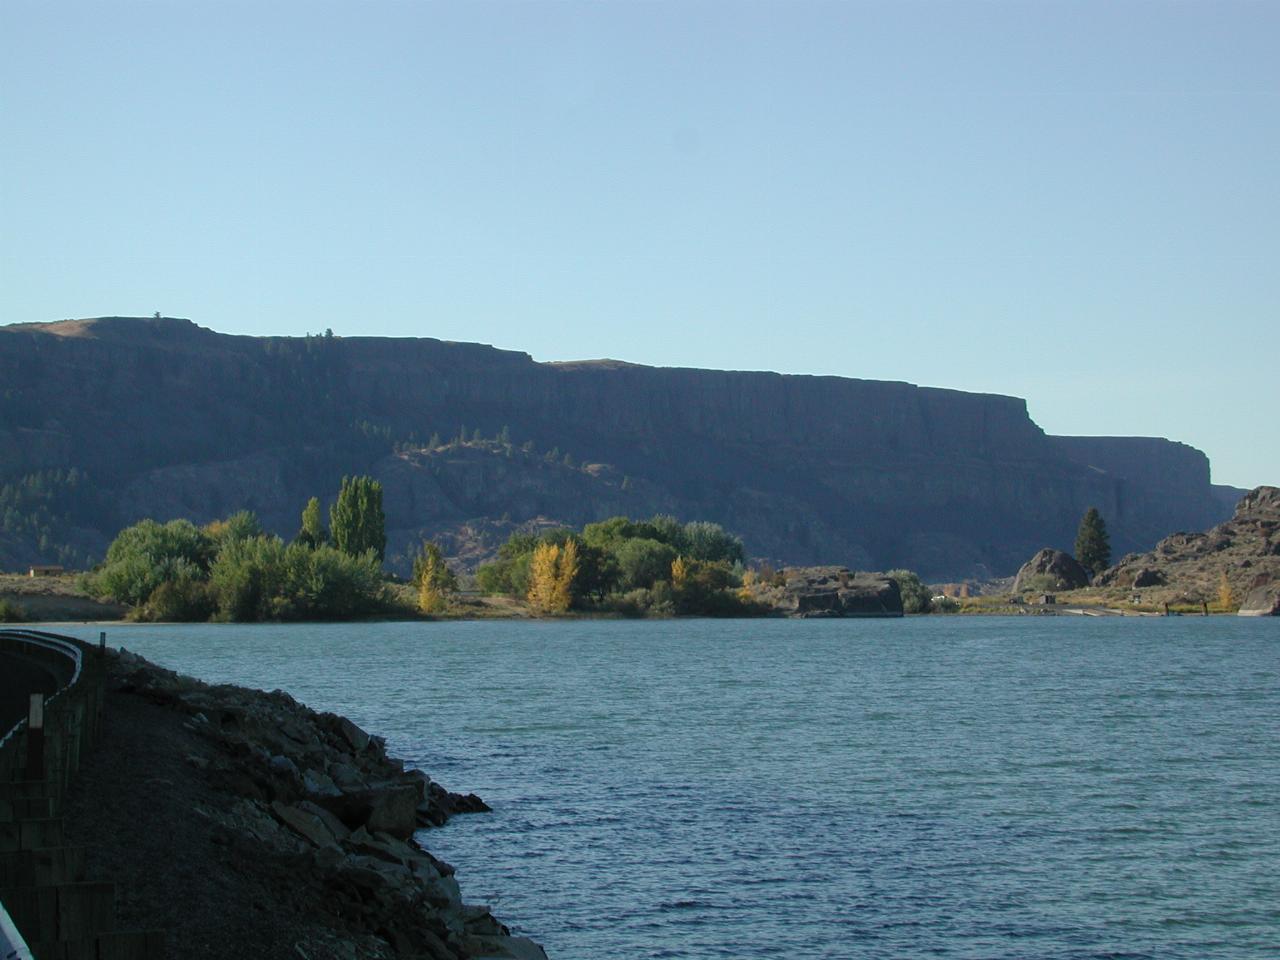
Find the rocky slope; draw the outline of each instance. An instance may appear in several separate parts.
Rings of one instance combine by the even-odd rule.
[[[191,958],[255,957],[264,960],[346,960],[403,956],[441,960],[476,958],[546,960],[541,947],[511,933],[484,908],[463,903],[453,867],[433,857],[413,840],[416,829],[445,822],[454,813],[487,809],[477,797],[452,794],[386,755],[381,742],[342,717],[310,711],[282,692],[266,693],[229,686],[209,687],[122,651],[110,662],[104,741],[86,758],[63,806],[70,841],[89,848],[88,874],[113,877],[125,895],[117,910],[124,926],[165,931],[169,956]]]
[[[99,554],[117,528],[148,514],[205,520],[245,507],[258,511],[269,527],[290,536],[307,496],[332,496],[343,473],[372,472],[387,483],[393,555],[423,532],[452,536],[478,554],[486,547],[466,534],[534,520],[584,522],[620,512],[643,514],[658,510],[720,522],[741,535],[754,555],[787,564],[839,561],[860,569],[914,568],[933,580],[1008,574],[1044,542],[1069,546],[1081,513],[1091,504],[1102,510],[1117,550],[1145,548],[1171,529],[1204,527],[1227,516],[1203,454],[1181,444],[1150,438],[1047,438],[1016,398],[839,378],[645,367],[614,362],[536,363],[525,354],[429,339],[228,337],[178,319],[108,318],[0,327],[0,482],[71,466],[92,479],[94,498],[80,491],[57,534]],[[42,559],[32,539],[17,542],[0,535],[1,563]],[[511,443],[444,448],[426,443],[434,432],[447,440],[462,430]]]
[[[1231,519],[1200,533],[1176,532],[1163,539],[1150,552],[1130,554],[1095,579],[1098,586],[1132,588],[1160,601],[1200,603],[1218,600],[1224,579],[1237,604],[1254,592],[1261,596],[1276,593],[1280,586],[1280,488],[1264,486],[1250,492],[1240,500]]]

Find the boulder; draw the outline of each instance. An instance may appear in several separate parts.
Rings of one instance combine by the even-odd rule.
[[[896,581],[880,574],[852,573],[846,567],[825,566],[787,569],[783,585],[761,584],[753,589],[753,598],[772,607],[781,613],[804,618],[864,617],[898,617],[903,615],[901,595]]]
[[[291,829],[318,847],[336,844],[337,839],[329,829],[326,820],[311,812],[294,805],[273,801],[270,808],[279,820]]]
[[[1280,583],[1272,582],[1256,585],[1247,593],[1238,611],[1238,616],[1280,616]]]
[[[1164,585],[1167,581],[1165,575],[1159,571],[1145,567],[1140,569],[1134,574],[1133,587],[1138,588],[1158,586]]]
[[[417,809],[419,802],[419,786],[415,783],[390,782],[375,785],[363,790],[347,792],[335,797],[317,797],[321,804],[332,812],[353,831],[363,825],[371,834],[380,831],[400,839],[409,839],[417,828]]]
[[[1012,592],[1016,594],[1029,590],[1071,590],[1089,586],[1091,576],[1071,555],[1059,550],[1044,547],[1020,568],[1013,584]]]

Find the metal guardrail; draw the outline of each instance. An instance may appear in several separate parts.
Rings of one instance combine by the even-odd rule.
[[[0,640],[16,641],[42,650],[49,650],[67,657],[73,665],[72,674],[69,680],[58,688],[45,702],[50,704],[80,681],[84,663],[82,647],[72,639],[42,632],[19,629],[2,629],[0,633]],[[2,903],[0,903],[0,960],[34,960],[31,950]],[[21,732],[30,718],[22,718],[0,737],[0,748]]]
[[[80,644],[71,638],[42,632],[22,629],[2,629],[0,633],[0,640],[15,640],[41,649],[52,650],[68,657],[74,664],[73,672],[69,681],[61,686],[45,700],[45,704],[50,704],[79,681],[83,667],[83,652]],[[0,747],[24,728],[29,720],[22,718],[0,737]]]
[[[34,960],[33,955],[24,939],[13,923],[2,903],[0,903],[0,960]]]

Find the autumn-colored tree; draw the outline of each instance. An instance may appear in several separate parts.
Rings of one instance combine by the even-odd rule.
[[[533,551],[530,567],[528,600],[535,609],[545,613],[564,613],[572,605],[574,580],[578,572],[578,550],[576,540],[568,539],[562,547],[552,543],[540,543]]]
[[[1225,570],[1221,574],[1218,590],[1218,599],[1219,605],[1223,610],[1228,612],[1237,609],[1238,607],[1229,579]]]
[[[671,581],[673,589],[678,592],[682,591],[688,586],[689,576],[689,565],[685,560],[683,556],[679,556],[671,563]]]
[[[458,591],[457,577],[449,568],[438,545],[431,541],[425,541],[413,565],[413,581],[417,587],[418,607],[424,613],[431,614],[441,612],[447,605],[449,598]]]

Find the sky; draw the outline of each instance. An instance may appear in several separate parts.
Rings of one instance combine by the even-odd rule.
[[[424,336],[489,343],[547,360],[609,357],[657,365],[762,370],[892,380],[1025,397],[1032,417],[1050,434],[1168,436],[1206,451],[1219,484],[1280,484],[1280,2],[783,2],[384,2],[154,0],[146,3],[5,0],[0,6],[0,323],[160,312],[232,334]]]

